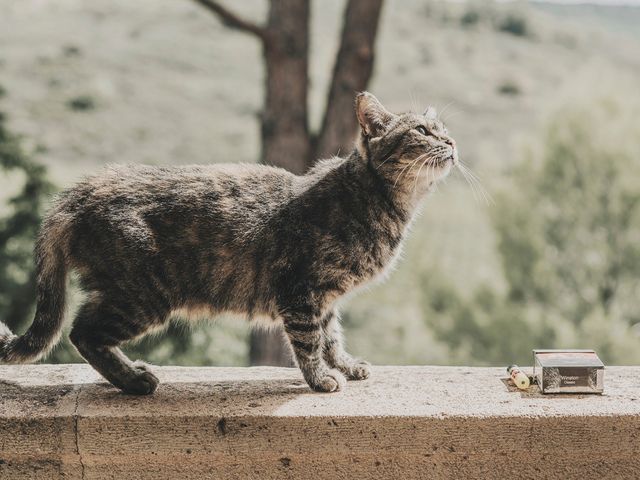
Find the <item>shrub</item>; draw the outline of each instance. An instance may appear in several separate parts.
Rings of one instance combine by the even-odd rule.
[[[480,14],[475,10],[468,10],[460,17],[460,22],[463,27],[470,27],[474,26],[479,23],[480,19]]]
[[[82,51],[78,46],[69,44],[71,45],[65,45],[62,50],[65,57],[75,57],[80,56],[82,55]]]
[[[519,14],[515,14],[511,13],[502,19],[497,25],[497,30],[503,32],[511,34],[517,36],[524,37],[530,35],[528,23],[525,17]]]
[[[515,96],[520,94],[521,90],[518,84],[512,81],[506,81],[498,86],[497,90],[499,94],[510,96]]]
[[[76,111],[88,111],[92,110],[96,108],[96,103],[93,97],[89,95],[82,95],[75,97],[68,100],[67,105],[71,110]]]
[[[30,319],[35,298],[35,271],[32,253],[34,241],[46,201],[53,188],[52,184],[48,181],[45,167],[34,161],[22,148],[18,137],[7,130],[5,123],[5,116],[0,113],[0,172],[21,172],[25,178],[23,187],[17,194],[7,200],[7,215],[0,217],[0,318],[13,329],[17,329]]]
[[[425,278],[421,304],[425,320],[437,339],[447,345],[456,363],[503,364],[528,361],[532,348],[595,348],[607,363],[635,363],[640,361],[640,352],[637,347],[640,318],[637,307],[638,286],[640,279],[640,201],[638,153],[640,149],[637,124],[629,121],[637,113],[620,104],[606,100],[591,105],[565,108],[550,124],[547,133],[539,138],[540,153],[515,171],[512,178],[513,187],[498,197],[492,214],[506,285],[506,291],[492,285],[481,286],[468,300],[455,286]],[[606,129],[595,130],[592,125],[607,125]]]

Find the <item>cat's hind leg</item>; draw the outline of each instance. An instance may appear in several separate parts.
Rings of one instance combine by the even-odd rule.
[[[345,351],[342,330],[337,312],[331,311],[322,319],[322,324],[324,335],[324,357],[329,366],[340,371],[350,380],[361,380],[370,377],[370,365],[368,362],[354,358]]]
[[[72,330],[70,334],[70,339],[81,355],[105,378],[116,387],[129,394],[144,395],[154,393],[159,383],[157,377],[149,371],[146,365],[141,362],[131,362],[117,346],[122,343],[142,335],[152,324],[145,319],[137,317],[121,308],[114,307],[102,302],[88,302],[82,306],[76,316]]]

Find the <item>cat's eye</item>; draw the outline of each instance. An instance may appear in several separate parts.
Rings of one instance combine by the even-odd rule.
[[[424,126],[420,125],[415,128],[416,130],[417,131],[423,135],[427,136],[428,135],[428,131],[427,130]]]

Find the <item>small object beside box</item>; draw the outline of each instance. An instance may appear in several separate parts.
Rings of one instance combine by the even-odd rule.
[[[534,349],[533,353],[534,359],[534,377],[543,393],[602,393],[604,389],[604,365],[593,350],[581,350],[577,349],[561,350],[546,350]]]
[[[507,371],[509,374],[512,381],[516,387],[522,390],[527,390],[530,385],[530,381],[528,376],[520,370],[520,368],[514,364],[507,367]]]

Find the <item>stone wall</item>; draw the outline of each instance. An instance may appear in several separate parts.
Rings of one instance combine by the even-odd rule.
[[[375,367],[371,380],[349,383],[345,391],[333,394],[311,393],[296,369],[262,368],[155,368],[162,384],[152,397],[125,396],[105,382],[86,365],[37,365],[33,366],[0,366],[0,479],[262,479],[457,478],[640,478],[640,392],[637,383],[640,367],[610,367],[605,372],[605,395],[571,395],[543,396],[533,387],[525,393],[508,386],[503,369],[451,367]]]

